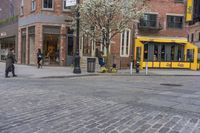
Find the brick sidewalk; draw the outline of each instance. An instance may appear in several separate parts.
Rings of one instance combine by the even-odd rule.
[[[87,73],[85,69],[82,69],[82,73],[80,74],[74,74],[73,71],[73,67],[69,67],[53,66],[43,66],[43,68],[42,69],[38,69],[36,66],[24,65],[15,64],[16,72],[17,76],[23,78],[55,78],[70,77],[83,76],[102,75],[122,76],[130,76],[130,70],[128,69],[120,70],[115,74],[106,73],[102,73],[102,74],[97,72],[93,73]],[[181,69],[149,69],[147,75],[150,76],[200,76],[200,71],[196,71]],[[5,70],[5,63],[1,62],[0,63],[0,73],[4,78]],[[141,70],[139,74],[135,73],[135,71],[133,68],[133,76],[144,76],[146,75],[145,70]]]
[[[39,69],[35,66],[23,65],[15,64],[15,71],[18,76],[18,77],[25,78],[37,78],[58,77],[65,77],[82,76],[87,76],[96,74],[94,73],[87,73],[86,70],[82,70],[82,73],[80,74],[74,74],[73,71],[73,67],[63,67],[57,66],[59,67],[53,66],[54,67],[48,66],[43,66],[43,68],[41,69]],[[1,62],[0,62],[0,73],[4,78],[5,70],[5,63]],[[10,75],[11,77],[11,72]]]

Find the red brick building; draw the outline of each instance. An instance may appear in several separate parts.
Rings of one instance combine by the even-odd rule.
[[[70,29],[68,24],[72,17],[70,8],[65,7],[65,0],[21,0],[20,11],[18,34],[18,62],[25,64],[36,64],[36,53],[38,48],[41,48],[45,58],[45,63],[51,65],[68,65],[72,64],[73,57],[75,48],[75,44],[74,33]],[[156,37],[167,37],[186,38],[186,30],[184,20],[185,9],[185,5],[184,0],[147,0],[149,11],[145,13],[144,17],[137,26],[136,33],[137,37],[141,36]],[[119,34],[112,40],[110,50],[111,54],[112,62],[116,64],[118,68],[127,68],[132,56],[135,55],[133,48],[134,40],[134,33],[132,30],[128,29],[123,32],[124,33]],[[80,42],[80,55],[82,60],[81,63],[86,63],[86,58],[88,57],[95,56],[95,52],[97,48],[105,53],[106,49],[100,44],[95,44],[90,40],[86,37],[81,37]],[[57,59],[56,55],[59,55],[58,61]]]
[[[20,8],[19,27],[18,31],[19,33],[18,40],[19,38],[18,56],[18,62],[24,64],[36,64],[36,56],[37,50],[39,47],[44,55],[44,63],[48,65],[65,65],[70,64],[72,59],[74,46],[73,31],[71,31],[69,27],[68,22],[72,20],[71,15],[71,9],[65,6],[65,0],[22,0]],[[66,58],[69,57],[69,59]]]
[[[146,12],[144,16],[140,21],[140,23],[136,26],[136,38],[141,37],[158,38],[158,37],[171,38],[179,39],[186,38],[185,17],[185,5],[184,0],[147,0],[148,12]],[[133,49],[132,44],[134,44],[133,40],[133,35],[134,31],[128,30],[127,31],[116,37],[115,40],[112,45],[111,52],[114,56],[115,62],[119,68],[122,68],[127,67],[130,61],[131,56],[135,56],[134,58],[136,61],[136,51],[135,54]],[[125,49],[129,49],[129,52],[121,52]],[[123,40],[127,40],[127,36],[129,38],[128,41],[120,41]],[[149,45],[149,49],[153,49],[154,48]],[[151,59],[147,59],[150,60],[154,57],[150,56],[152,57],[147,57]],[[169,60],[166,57],[162,60]],[[171,51],[171,48],[169,48],[168,51]]]
[[[149,10],[140,21],[138,28],[138,33],[134,49],[135,50],[134,55],[134,59],[140,62],[141,69],[147,66],[151,68],[184,68],[188,69],[197,70],[198,69],[197,60],[197,47],[191,43],[188,42],[186,37],[189,30],[185,23],[186,1],[182,0],[147,0],[148,4]]]

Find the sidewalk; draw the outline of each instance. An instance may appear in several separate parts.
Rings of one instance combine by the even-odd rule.
[[[200,71],[195,71],[184,69],[148,69],[147,77],[148,76],[200,76]],[[118,75],[122,75],[127,76],[125,75],[130,75],[130,70],[126,69],[124,70],[119,70],[117,74]],[[135,69],[133,69],[133,75],[138,76],[144,76],[146,75],[146,71],[143,69],[142,71],[141,69],[139,74],[135,73]]]
[[[71,77],[90,76],[102,75],[107,76],[105,75],[114,76],[130,76],[130,70],[128,69],[118,70],[118,72],[116,73],[99,73],[97,72],[93,73],[89,73],[82,69],[82,73],[80,74],[74,74],[73,71],[73,67],[65,67],[47,66],[43,66],[43,68],[41,69],[39,69],[35,66],[25,65],[15,64],[15,71],[19,78],[60,78]],[[147,76],[200,76],[200,71],[196,71],[181,69],[149,69],[148,72]],[[0,77],[4,77],[5,75],[5,63],[1,62],[0,63]],[[139,74],[135,73],[135,69],[133,69],[133,76],[146,76],[145,70],[141,70]]]
[[[55,78],[74,77],[79,76],[77,77],[84,76],[88,76],[97,75],[97,73],[88,73],[85,71],[83,69],[81,74],[74,74],[73,71],[73,67],[65,67],[57,66],[59,67],[53,66],[44,66],[40,69],[39,69],[35,66],[26,65],[16,64],[15,65],[15,73],[19,76],[17,77],[24,78]],[[0,73],[1,77],[4,77],[5,75],[5,63],[1,62],[0,63]],[[13,76],[11,75],[13,74],[9,73],[10,76]]]

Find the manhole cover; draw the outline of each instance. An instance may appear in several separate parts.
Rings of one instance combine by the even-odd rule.
[[[184,86],[180,84],[174,84],[166,83],[162,83],[159,85],[168,86]]]

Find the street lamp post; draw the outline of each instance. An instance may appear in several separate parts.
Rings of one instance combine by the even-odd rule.
[[[73,73],[78,74],[80,74],[81,73],[80,62],[79,47],[79,28],[80,20],[79,22],[80,17],[79,19],[80,16],[79,7],[76,12],[76,50],[74,58],[74,68]],[[77,5],[79,5],[80,1],[81,0],[77,0]]]

